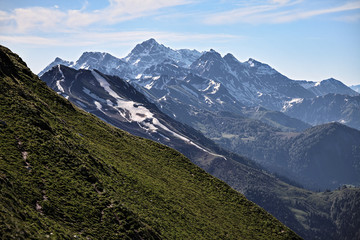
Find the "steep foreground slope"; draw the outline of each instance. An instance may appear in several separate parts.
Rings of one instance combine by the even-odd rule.
[[[273,217],[222,182],[204,172],[179,153],[160,144],[130,135],[106,124],[93,116],[78,109],[51,90],[34,75],[20,58],[1,46],[0,57],[0,120],[0,187],[0,231],[2,236],[8,239],[76,238],[91,239],[162,239],[298,239],[299,237]]]

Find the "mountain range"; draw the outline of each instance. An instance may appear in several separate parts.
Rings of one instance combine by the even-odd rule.
[[[334,189],[343,184],[359,185],[359,176],[349,180],[327,176],[320,181],[306,177],[289,165],[289,158],[290,145],[282,143],[287,141],[285,136],[294,136],[314,125],[337,121],[360,130],[360,110],[358,102],[360,96],[354,91],[337,80],[333,79],[324,80],[318,83],[307,81],[295,81],[289,79],[269,66],[252,59],[242,63],[229,53],[223,57],[214,50],[201,53],[195,50],[173,50],[151,39],[137,45],[124,59],[116,58],[107,53],[85,52],[75,63],[57,59],[43,70],[48,70],[60,63],[76,69],[99,69],[100,72],[124,78],[157,107],[157,112],[162,112],[176,120],[196,129],[226,149],[246,156],[255,160],[269,170],[296,180],[302,185],[314,189]],[[71,101],[91,112],[100,111],[92,100],[92,109],[79,105],[82,101],[78,96],[86,95],[83,99],[90,97],[89,84],[83,84],[83,88],[70,96]],[[103,97],[101,101],[96,101],[101,107],[110,108],[96,115],[112,123],[114,119],[122,116],[114,114],[119,110],[113,109],[113,100],[109,105]],[[44,72],[41,78],[57,91],[62,92],[58,87],[58,83],[64,84],[69,87],[74,80],[75,73],[65,82],[61,83],[61,73],[54,74],[50,79]],[[158,135],[150,138],[172,146],[166,140]],[[354,165],[360,161],[354,153],[351,158]],[[129,131],[142,137],[143,128],[138,131]],[[194,133],[194,130],[187,129],[182,134]],[[178,145],[178,150],[185,154],[192,151],[181,150]],[[186,129],[178,126],[167,129]],[[128,130],[125,126],[116,125],[123,129]],[[356,140],[350,146],[357,146]],[[65,96],[70,92],[65,88]],[[329,168],[335,168],[335,162]],[[271,110],[258,105],[265,105]],[[120,82],[114,79],[111,83]],[[172,122],[167,117],[166,122]],[[206,142],[202,147],[210,144]],[[150,106],[148,102],[144,105]]]
[[[143,132],[143,136],[171,145],[172,141],[166,142],[164,137],[159,137],[157,131],[167,134],[174,139],[174,135],[157,127],[156,131],[150,131],[155,122],[148,118],[157,118],[162,125],[191,140],[192,144],[188,141],[178,141],[178,146],[172,145],[191,159],[195,163],[213,175],[225,181],[235,189],[243,193],[251,200],[263,207],[306,239],[314,239],[319,238],[326,239],[332,236],[342,236],[343,229],[339,229],[334,221],[343,222],[332,218],[331,211],[339,212],[338,208],[330,211],[335,197],[331,201],[326,200],[329,193],[314,193],[289,185],[266,173],[248,160],[219,149],[209,140],[205,140],[203,136],[195,130],[188,127],[181,132],[177,130],[175,126],[181,126],[177,122],[163,116],[157,111],[164,108],[153,106],[133,88],[118,77],[108,76],[94,70],[76,70],[63,66],[55,66],[48,72],[42,75],[42,80],[73,103],[121,128],[122,127],[135,134]],[[263,113],[270,113],[275,120],[277,115],[283,116],[282,113],[269,111],[258,107],[242,107],[244,113],[249,115],[258,112],[259,116]],[[356,189],[347,189],[331,193],[332,196],[341,196],[343,191],[352,191],[355,195],[346,200],[350,202],[356,201]],[[186,151],[193,143],[205,150],[222,156],[202,157],[205,151],[193,146],[192,151]],[[137,116],[140,112],[135,109],[140,107],[144,112],[146,107],[146,114],[143,118],[131,119],[130,114]],[[271,127],[259,121],[243,117],[257,128],[261,123],[266,129]],[[199,122],[207,123],[200,118],[207,115],[202,110],[196,113],[199,117]],[[329,231],[319,231],[314,229],[322,229],[326,225]],[[318,205],[314,203],[315,199],[326,205]],[[220,116],[232,115],[228,112],[222,112]],[[186,155],[195,150],[200,154]],[[113,104],[116,103],[124,103],[124,101],[131,104]],[[130,109],[129,105],[138,106]],[[114,112],[117,117],[111,117]],[[148,130],[143,129],[147,124]],[[133,121],[130,125],[128,119]],[[182,108],[184,112],[188,108]],[[241,118],[235,115],[235,119]],[[190,137],[196,133],[196,137]],[[275,130],[281,132],[280,128]],[[126,124],[131,127],[124,127]],[[181,103],[184,107],[186,104]]]
[[[195,50],[182,49],[174,50],[158,43],[153,38],[138,44],[125,58],[117,58],[107,53],[93,52],[85,52],[75,63],[57,58],[38,74],[40,76],[57,64],[61,64],[77,69],[96,69],[108,75],[115,75],[127,80],[165,113],[174,118],[178,118],[182,122],[190,116],[183,116],[183,111],[175,111],[186,104],[194,113],[199,109],[207,109],[211,111],[229,111],[244,115],[244,111],[250,116],[259,116],[253,112],[259,112],[259,105],[270,111],[280,111],[286,114],[293,105],[307,99],[311,99],[329,94],[346,94],[352,96],[358,96],[359,94],[339,81],[334,79],[324,80],[320,82],[300,81],[291,80],[268,65],[250,58],[247,62],[240,62],[231,54],[227,54],[223,57],[214,50],[201,53]],[[260,120],[268,123],[274,123],[276,127],[283,127],[288,130],[304,130],[306,125],[297,123],[299,128],[292,128],[267,119],[261,118]],[[293,121],[283,114],[279,121],[288,123]],[[297,115],[304,115],[302,109],[296,110]],[[343,116],[339,115],[335,121],[341,121]],[[329,118],[317,123],[327,123]],[[313,120],[306,123],[313,125]],[[350,113],[350,118],[355,118]]]
[[[18,56],[5,47],[0,46],[0,135],[1,139],[0,144],[0,228],[1,236],[6,239],[68,239],[72,238],[89,239],[301,239],[296,234],[265,211],[221,181],[203,171],[178,152],[158,143],[131,135],[102,121],[93,115],[78,108],[46,86],[26,65]],[[87,71],[107,90],[107,77],[95,71]]]
[[[345,184],[360,185],[360,171],[356,169],[360,162],[356,149],[360,139],[359,131],[333,124],[324,125],[320,133],[316,127],[308,129],[303,133],[284,132],[267,124],[228,112],[213,113],[204,110],[197,113],[197,118],[189,118],[187,124],[199,129],[208,137],[227,149],[255,160],[268,169],[292,179],[309,188],[316,189],[334,189]],[[159,109],[128,83],[117,77],[105,75],[95,70],[77,70],[59,65],[42,75],[41,79],[60,94],[85,110],[94,114],[109,123],[133,134],[154,140],[174,148],[181,152],[195,162],[199,163],[200,156],[210,164],[210,159],[225,159],[229,154],[219,149],[209,140],[196,130],[184,125],[162,113]],[[321,156],[316,155],[309,143],[316,143],[323,147],[316,146],[316,150]],[[338,145],[339,136],[352,136],[341,140],[342,145]],[[236,158],[241,162],[253,166],[246,159]],[[328,136],[328,132],[333,132],[333,138]],[[328,150],[337,149],[336,154]],[[320,164],[325,158],[329,162]],[[344,169],[340,175],[339,167]],[[311,158],[306,160],[303,156],[308,156]],[[302,150],[295,152],[294,148]],[[302,136],[307,136],[305,141]],[[347,162],[343,159],[347,156]]]

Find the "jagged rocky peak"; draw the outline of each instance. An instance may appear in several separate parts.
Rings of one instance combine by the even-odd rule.
[[[322,96],[331,93],[344,94],[352,96],[356,96],[359,94],[358,93],[347,86],[340,81],[333,78],[328,78],[330,79],[323,80],[319,82],[313,84],[309,89],[314,92],[317,96]]]
[[[170,49],[168,48],[163,45],[158,43],[155,39],[151,38],[151,39],[145,41],[141,43],[136,45],[135,47],[125,59],[127,61],[131,61],[131,56],[136,55],[153,54],[156,52],[161,51],[165,51]]]
[[[240,70],[242,70],[246,68],[247,68],[248,65],[245,63],[240,62],[237,58],[230,53],[227,53],[223,58],[228,65],[229,65],[232,70],[236,69]],[[240,66],[240,69],[239,68]]]
[[[249,58],[248,61],[244,62],[246,63],[250,66],[248,67],[257,67],[262,66],[267,64],[264,64],[252,58]]]
[[[203,56],[214,58],[221,58],[221,54],[214,50],[215,49],[210,49],[210,50],[204,53]]]
[[[53,68],[55,66],[59,65],[59,64],[67,66],[69,66],[73,65],[73,62],[72,61],[68,61],[64,60],[59,57],[56,57],[54,61],[52,62],[39,73],[38,75],[41,76],[46,72]]]
[[[209,49],[211,50],[205,52],[195,61],[191,64],[190,68],[195,69],[200,69],[206,67],[213,66],[213,65],[223,61],[222,57],[221,57],[220,53],[219,53],[212,49]]]
[[[183,49],[179,50],[174,50],[170,48],[158,43],[155,39],[152,38],[148,40],[136,45],[134,49],[123,59],[125,61],[132,66],[133,70],[136,74],[140,74],[146,69],[154,65],[162,63],[165,60],[169,59],[175,62],[179,66],[183,67],[187,67],[201,55],[198,51],[194,50]]]
[[[56,57],[54,61],[55,62],[57,62],[64,61],[64,60],[58,57]]]
[[[240,61],[234,56],[230,53],[227,53],[223,58],[228,64],[233,63],[240,63]]]
[[[107,74],[113,75],[117,75],[121,77],[125,77],[126,75],[127,67],[127,63],[120,59],[111,55],[111,54],[103,52],[84,52],[74,65],[69,67],[73,67],[76,69],[97,69]]]
[[[77,62],[77,63],[87,61],[92,58],[92,59],[96,59],[97,61],[102,60],[104,59],[106,55],[110,55],[110,54],[103,52],[84,52],[80,57]]]
[[[343,83],[338,80],[333,78],[330,78],[328,79],[323,80],[319,83],[329,83],[333,84],[344,85]]]
[[[258,61],[252,58],[249,58],[245,63],[249,68],[255,70],[257,74],[266,75],[266,74],[270,75],[278,73],[277,71],[270,66],[261,62]]]

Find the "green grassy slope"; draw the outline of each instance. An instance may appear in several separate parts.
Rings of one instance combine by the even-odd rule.
[[[19,57],[1,46],[0,54],[0,234],[7,239],[68,239],[76,237],[82,239],[243,239],[299,239],[294,233],[266,212],[221,181],[209,175],[176,151],[154,142],[133,136],[106,124],[93,116],[78,109],[51,90],[30,71]]]

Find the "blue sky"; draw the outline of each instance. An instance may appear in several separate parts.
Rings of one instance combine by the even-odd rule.
[[[187,48],[203,51],[212,48],[224,55],[230,51],[241,61],[245,61],[250,57],[266,63],[290,78],[318,81],[332,77],[341,80],[347,85],[360,84],[360,0],[209,0],[111,0],[107,1],[75,0],[70,1],[38,0],[0,0],[0,44],[7,46],[22,57],[36,74],[57,57],[67,60],[77,60],[83,51],[104,51],[118,57],[124,57],[138,43],[153,37],[159,42],[174,49]]]

